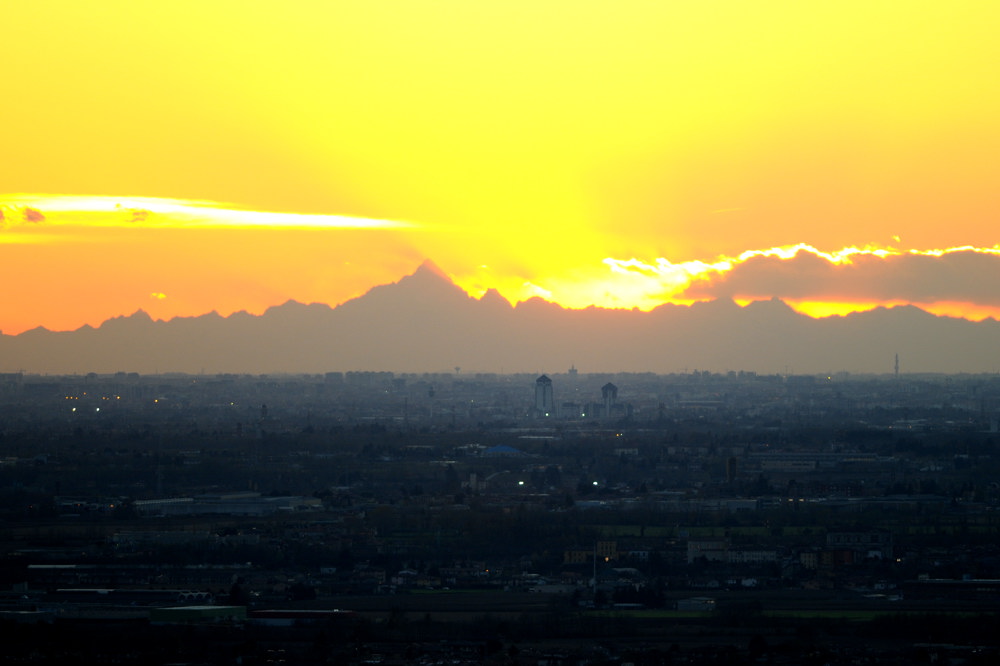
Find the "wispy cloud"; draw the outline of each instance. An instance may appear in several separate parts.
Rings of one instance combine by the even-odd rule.
[[[172,228],[341,229],[393,229],[413,227],[413,223],[345,215],[258,211],[214,201],[137,197],[82,196],[36,194],[0,194],[0,206],[8,211],[22,211],[18,220],[8,214],[6,218],[9,228],[21,222],[39,223],[43,221],[54,226],[74,226]]]

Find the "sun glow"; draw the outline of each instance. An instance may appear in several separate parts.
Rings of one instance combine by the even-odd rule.
[[[62,331],[146,308],[154,318],[262,311],[291,299],[335,305],[405,276],[429,257],[473,297],[494,289],[513,303],[541,297],[567,307],[652,308],[723,298],[741,303],[777,297],[816,317],[899,303],[975,318],[1000,308],[1000,251],[996,245],[996,157],[1000,152],[1000,87],[995,86],[1000,2],[917,3],[900,12],[898,0],[844,0],[835,4],[783,1],[623,2],[417,0],[403,3],[311,2],[49,0],[6,3],[0,53],[7,89],[17,93],[0,113],[0,183],[10,195],[0,194],[0,280],[5,286],[0,326],[8,335],[41,325]]]
[[[981,321],[987,319],[994,319],[1000,321],[1000,307],[982,305],[974,303],[950,302],[936,302],[932,303],[911,303],[924,310],[934,315],[966,319],[973,321]]]
[[[858,256],[875,256],[881,258],[901,254],[897,249],[868,246],[861,248],[851,246],[834,252],[824,252],[810,245],[803,243],[793,245],[789,245],[762,250],[752,250],[741,253],[734,262],[730,260],[725,260],[728,264],[741,263],[755,257],[777,257],[783,259],[792,259],[800,252],[805,252],[824,259],[832,264],[849,264]]]
[[[934,302],[928,303],[896,301],[859,303],[851,302],[818,302],[786,300],[784,302],[795,311],[814,318],[824,318],[832,316],[845,316],[853,313],[870,311],[880,307],[889,308],[907,306],[914,306],[934,315],[965,319],[972,321],[982,321],[988,319],[1000,320],[1000,307],[964,302]]]
[[[805,242],[679,261],[663,257],[652,260],[608,258],[587,260],[599,249],[602,237],[582,234],[550,241],[565,252],[543,253],[541,261],[512,234],[485,244],[450,226],[338,215],[263,212],[210,201],[161,198],[41,195],[0,195],[0,243],[9,249],[3,269],[12,276],[30,274],[41,255],[64,278],[63,289],[56,295],[47,280],[24,281],[5,298],[11,314],[2,329],[13,334],[40,324],[63,331],[144,308],[157,318],[198,315],[215,310],[225,315],[242,309],[256,314],[290,299],[337,305],[377,285],[397,281],[427,256],[437,262],[457,285],[476,298],[493,288],[512,304],[539,298],[573,309],[595,307],[649,311],[666,304],[683,305],[725,297],[742,304],[778,297],[798,312],[813,317],[829,317],[885,307],[915,305],[931,313],[974,320],[1000,316],[1000,303],[984,285],[1000,277],[1000,246],[911,249],[870,244],[825,251]],[[377,262],[367,261],[365,252],[376,245],[384,256]],[[183,271],[176,270],[176,257],[184,257]],[[98,295],[103,307],[92,307]]]
[[[895,307],[907,304],[900,302],[887,302],[883,303],[867,302],[862,303],[856,302],[822,302],[785,300],[784,302],[795,311],[814,318],[824,318],[834,316],[845,316],[853,313],[870,311],[880,307]]]

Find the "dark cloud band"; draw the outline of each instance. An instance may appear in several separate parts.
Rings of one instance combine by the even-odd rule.
[[[884,256],[869,254],[855,254],[849,262],[835,263],[810,251],[800,250],[791,259],[772,256],[755,256],[735,265],[728,271],[708,274],[692,283],[683,293],[683,297],[700,299],[721,297],[762,299],[774,297],[795,300],[868,302],[904,301],[917,302],[955,301],[1000,306],[1000,252],[962,249],[939,254],[921,254],[913,253]]]

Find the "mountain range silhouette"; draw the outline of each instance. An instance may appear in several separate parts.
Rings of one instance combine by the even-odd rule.
[[[1000,363],[1000,322],[990,319],[979,322],[936,316],[909,305],[818,319],[799,314],[780,300],[760,301],[742,307],[727,299],[684,305],[665,304],[650,311],[591,308],[572,310],[535,297],[514,306],[493,289],[477,299],[468,295],[429,260],[412,274],[335,307],[289,301],[258,316],[240,312],[224,318],[216,313],[158,321],[142,311],[64,333],[38,328],[14,336],[0,335],[0,371],[61,374],[123,371],[145,373],[313,373],[364,370],[410,373],[449,372],[458,365],[465,372],[560,372],[574,365],[583,372],[658,372],[750,370],[765,373],[892,372],[896,353],[904,372],[994,372]]]

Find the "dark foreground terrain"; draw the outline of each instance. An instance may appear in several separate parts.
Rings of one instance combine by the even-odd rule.
[[[654,664],[1000,664],[1000,381],[995,375],[942,377],[757,376],[752,373],[656,375],[469,376],[396,376],[389,373],[332,373],[315,376],[0,376],[0,662],[14,664],[521,664],[534,666]],[[566,397],[555,417],[537,409],[547,399],[549,381]]]
[[[148,609],[129,607],[74,608],[37,623],[8,613],[1,624],[5,642],[3,663],[18,664],[468,664],[959,664],[995,664],[1000,657],[1000,640],[995,632],[1000,615],[992,610],[933,610],[933,604],[910,604],[891,609],[800,594],[775,600],[761,594],[720,596],[719,610],[711,613],[632,609],[577,609],[565,599],[534,594],[485,591],[441,591],[432,593],[321,599],[270,605],[272,616],[278,607],[315,610],[349,604],[354,610],[320,618],[299,619],[284,627],[268,623],[265,612],[251,610],[246,620],[188,624],[151,623]]]

